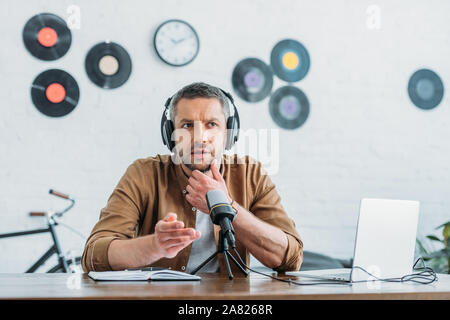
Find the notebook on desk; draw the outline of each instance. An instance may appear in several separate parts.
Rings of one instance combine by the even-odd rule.
[[[158,270],[147,271],[143,270],[135,270],[113,271],[107,271],[101,272],[89,271],[88,276],[94,280],[99,281],[150,281],[148,280],[157,281],[167,281],[180,280],[187,281],[196,280],[201,280],[201,277],[183,272],[166,269],[162,269]]]

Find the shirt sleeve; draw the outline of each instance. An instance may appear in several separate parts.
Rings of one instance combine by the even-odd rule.
[[[262,220],[282,230],[286,234],[288,241],[288,246],[282,264],[273,270],[282,272],[287,271],[296,271],[300,268],[303,258],[303,243],[296,229],[295,222],[289,218],[281,203],[281,198],[278,193],[274,184],[261,166],[258,161],[252,168],[249,173],[250,185],[253,192],[253,200],[251,201],[249,211]]]
[[[111,242],[116,239],[129,239],[135,236],[139,227],[139,223],[144,211],[148,197],[145,193],[149,189],[143,186],[144,181],[142,169],[137,160],[129,166],[110,196],[105,207],[101,210],[99,219],[86,242],[82,258],[82,267],[85,272],[94,271],[105,271],[112,270],[109,264],[108,257],[108,250]]]

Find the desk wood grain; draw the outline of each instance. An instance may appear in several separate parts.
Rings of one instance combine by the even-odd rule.
[[[450,300],[450,275],[438,274],[439,280],[431,284],[423,285],[408,283],[386,283],[376,282],[369,285],[365,283],[360,283],[349,285],[341,285],[325,284],[317,286],[298,286],[273,280],[257,274],[252,274],[247,278],[238,275],[232,280],[218,274],[198,274],[202,277],[202,281],[190,281],[144,282],[128,281],[114,282],[94,281],[85,274],[18,274],[0,274],[0,299],[103,299],[131,299],[206,300],[236,300],[259,299],[264,300],[323,299],[427,299]]]

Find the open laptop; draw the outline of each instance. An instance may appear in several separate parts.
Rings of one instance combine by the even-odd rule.
[[[397,278],[412,273],[419,212],[419,202],[406,200],[370,199],[362,199],[361,202],[355,242],[352,268],[316,270],[289,272],[285,274],[299,277],[348,282],[357,282],[371,280],[376,279],[355,266],[361,267],[378,278]]]

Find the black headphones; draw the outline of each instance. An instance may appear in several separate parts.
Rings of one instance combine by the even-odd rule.
[[[221,89],[220,89],[223,94],[229,99],[234,109],[233,115],[229,116],[226,122],[227,126],[227,139],[225,147],[226,150],[230,150],[237,141],[239,137],[240,123],[239,115],[232,96],[227,92]],[[172,119],[168,119],[167,114],[169,111],[169,107],[173,97],[167,99],[161,121],[161,134],[163,142],[169,149],[172,152],[175,146],[175,144],[172,139],[172,135],[174,131],[174,124]]]

